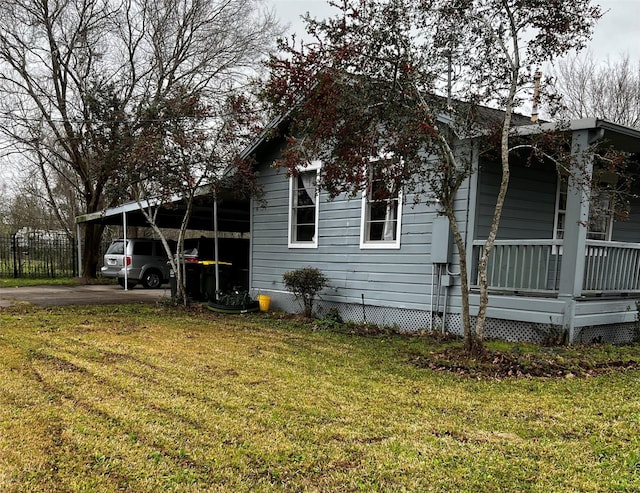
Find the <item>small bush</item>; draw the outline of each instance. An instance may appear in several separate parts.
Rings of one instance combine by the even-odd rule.
[[[304,316],[311,319],[313,311],[313,304],[318,292],[328,285],[328,280],[324,274],[318,269],[314,267],[306,267],[283,273],[283,279],[286,289],[293,293],[296,298],[302,304]]]
[[[316,327],[319,329],[336,330],[340,328],[345,323],[338,309],[334,307],[331,308],[317,320]]]

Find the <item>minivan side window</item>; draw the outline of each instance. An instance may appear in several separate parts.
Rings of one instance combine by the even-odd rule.
[[[152,242],[148,242],[134,242],[133,249],[133,255],[150,256],[152,255]]]

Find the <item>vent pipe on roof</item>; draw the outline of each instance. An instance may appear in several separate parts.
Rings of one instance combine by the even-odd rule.
[[[534,83],[533,104],[532,108],[531,121],[535,123],[538,121],[538,108],[540,96],[540,85],[541,81],[542,73],[541,71],[536,71],[534,78]]]
[[[448,69],[447,80],[447,110],[451,112],[453,108],[452,105],[452,50],[450,49],[446,52],[447,58]]]

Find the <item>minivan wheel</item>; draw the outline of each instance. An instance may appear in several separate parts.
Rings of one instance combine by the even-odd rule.
[[[132,289],[137,284],[135,281],[129,280],[127,282],[127,287],[128,289]],[[124,288],[125,284],[125,279],[123,278],[118,278],[117,281],[120,286]]]
[[[143,286],[148,289],[154,289],[159,288],[162,283],[162,279],[160,273],[154,270],[148,270],[144,275],[142,281]]]

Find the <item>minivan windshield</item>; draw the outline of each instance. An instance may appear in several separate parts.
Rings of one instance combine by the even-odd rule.
[[[122,240],[117,240],[119,241],[114,241],[109,247],[106,253],[107,254],[125,255],[124,254],[124,241]]]

